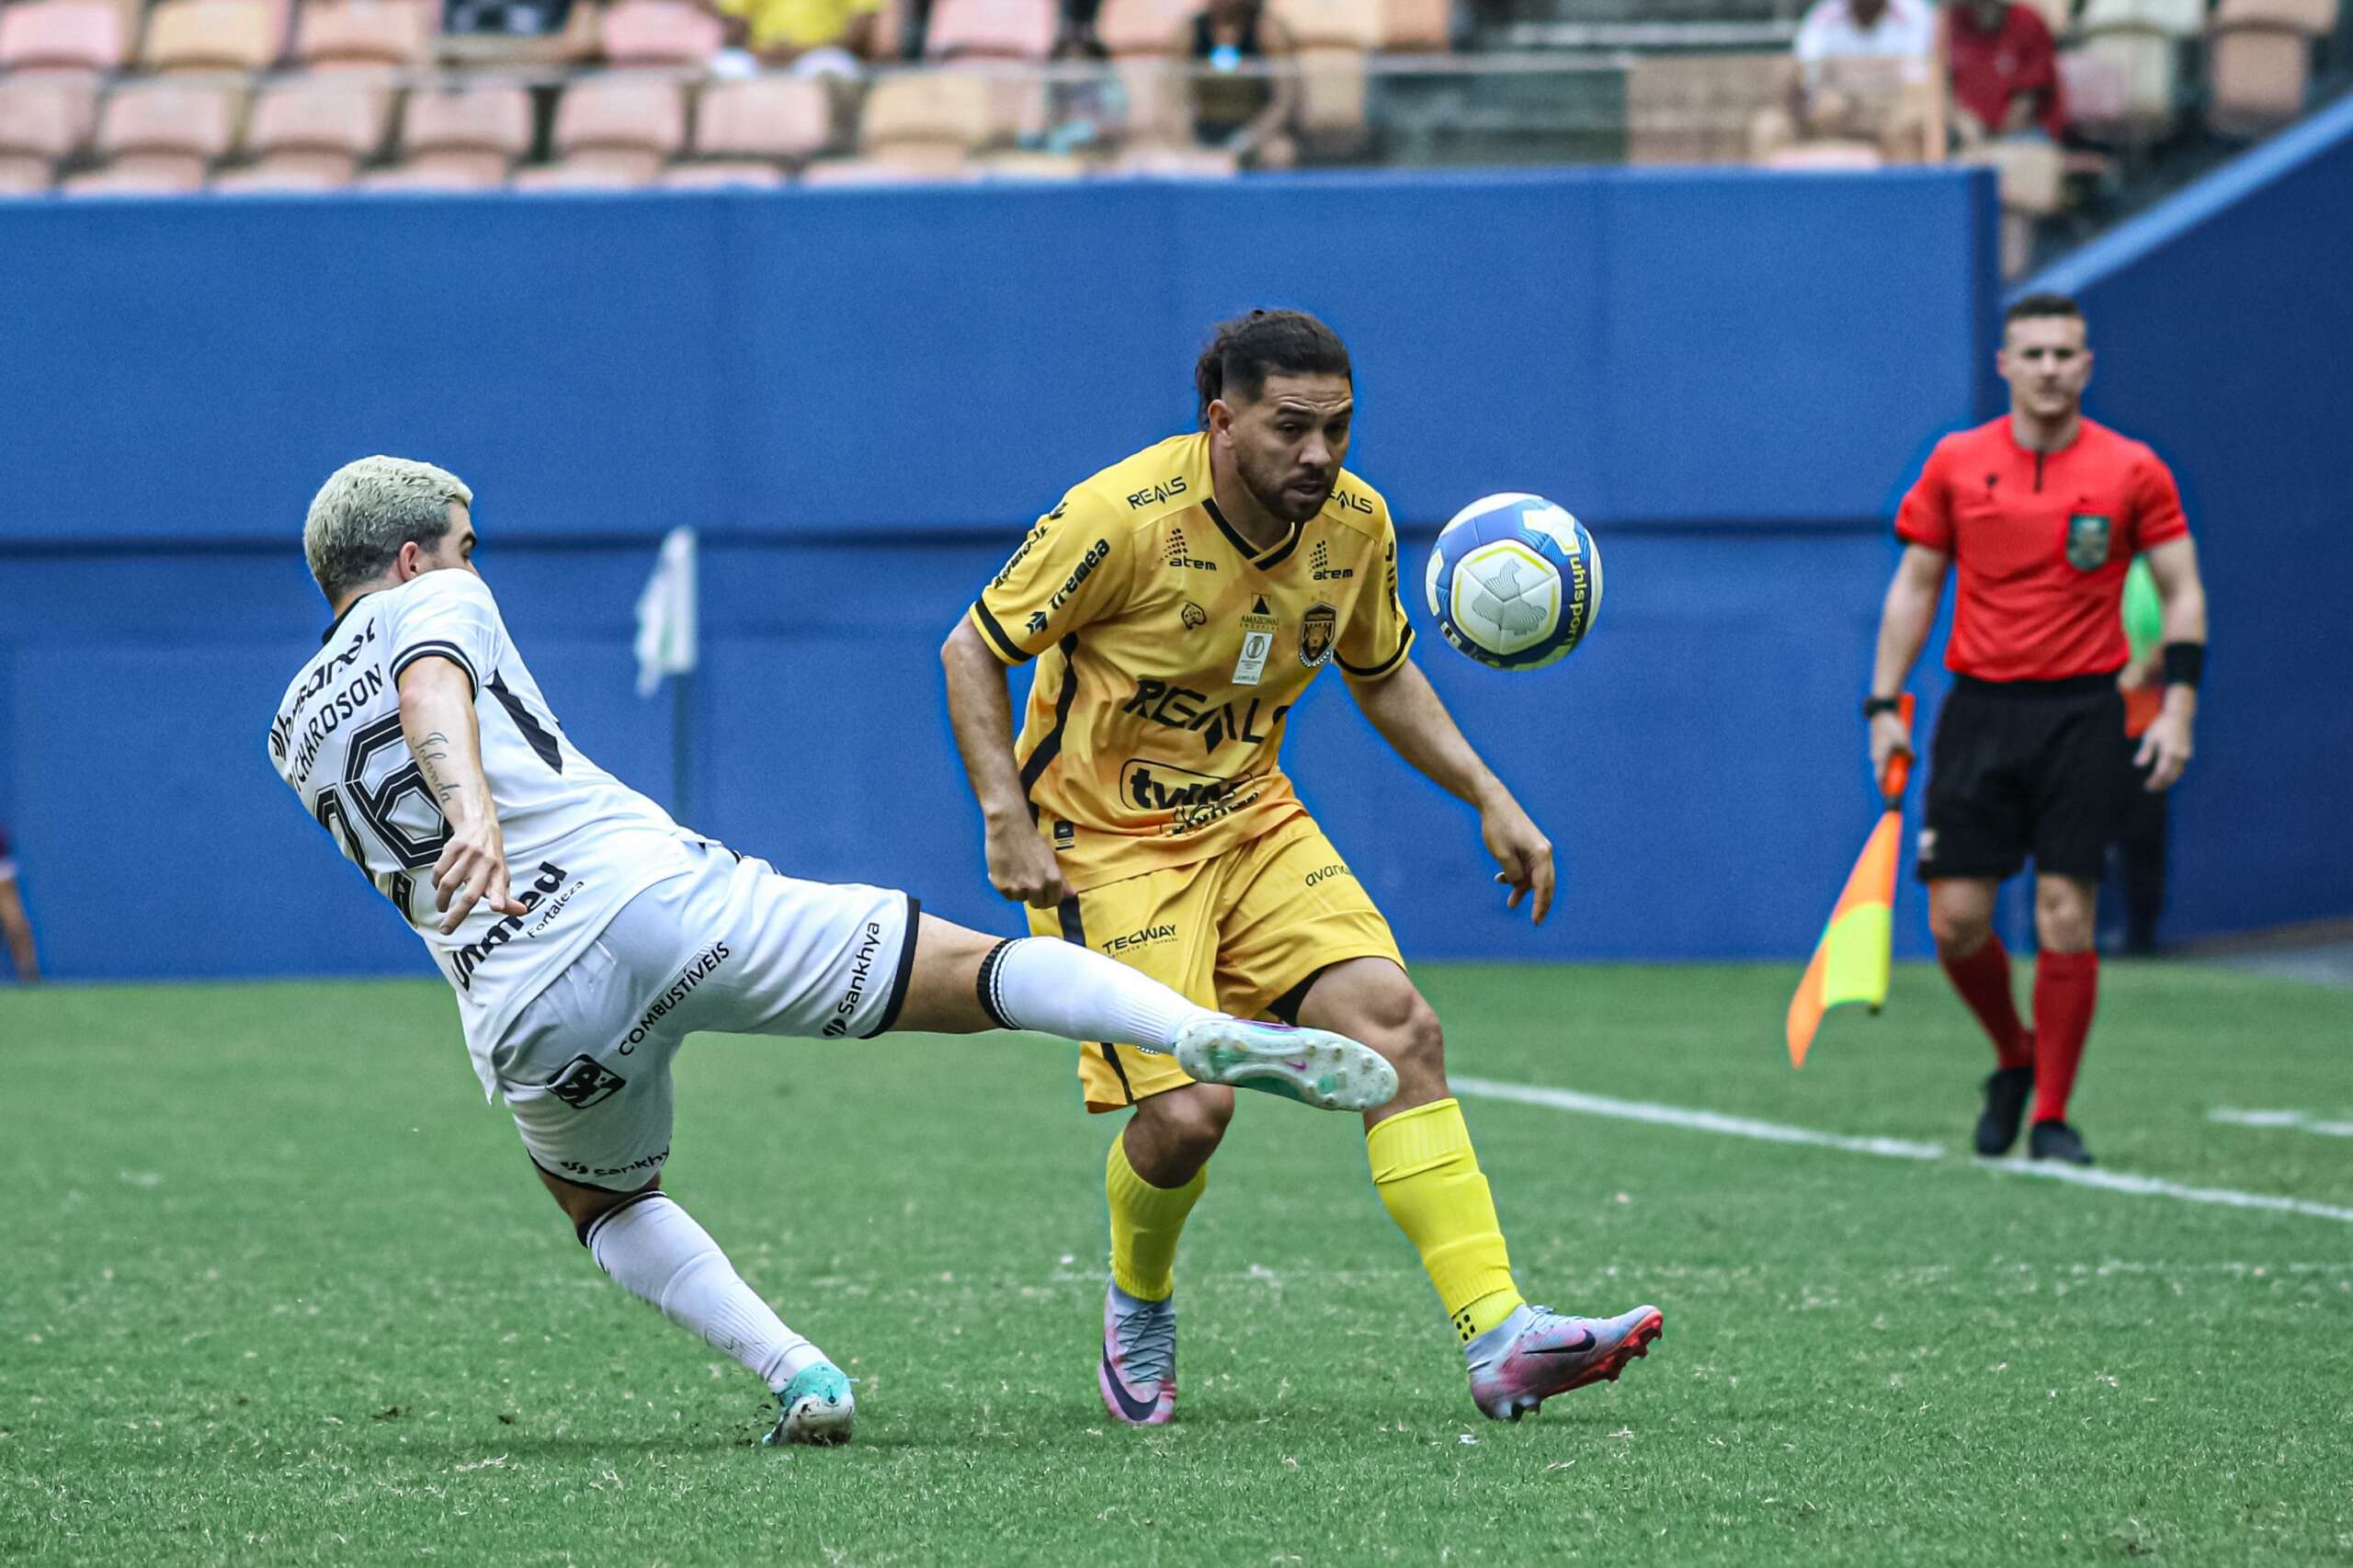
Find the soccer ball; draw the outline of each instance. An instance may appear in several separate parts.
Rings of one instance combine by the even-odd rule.
[[[1429,558],[1427,577],[1427,605],[1447,642],[1465,655],[1496,668],[1521,670],[1547,665],[1568,653],[1590,630],[1601,602],[1603,581],[1598,550],[1587,529],[1563,507],[1532,494],[1506,493],[1486,496],[1460,510],[1440,532]]]

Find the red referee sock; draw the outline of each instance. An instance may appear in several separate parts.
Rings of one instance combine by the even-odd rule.
[[[2094,951],[2069,953],[2044,951],[2038,959],[2033,1001],[2036,1028],[2036,1102],[2031,1119],[2037,1122],[2064,1119],[2068,1100],[2094,1016],[2097,994],[2098,959]]]
[[[2035,1065],[2036,1053],[2028,1038],[2014,1002],[2010,959],[1998,937],[1991,936],[1967,956],[1956,959],[1940,953],[1940,961],[1952,984],[1991,1038],[2000,1068]],[[2041,1003],[2038,990],[2038,1023]]]

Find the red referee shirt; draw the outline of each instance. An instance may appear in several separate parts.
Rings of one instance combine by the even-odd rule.
[[[2044,455],[2019,447],[2006,415],[1941,439],[1899,508],[1895,530],[1904,540],[1952,555],[1957,570],[1956,613],[1945,663],[1953,671],[1991,681],[2045,680],[2116,672],[2130,658],[2120,614],[2126,574],[2134,555],[2188,533],[2171,471],[2150,448],[2086,418],[2070,446]]]

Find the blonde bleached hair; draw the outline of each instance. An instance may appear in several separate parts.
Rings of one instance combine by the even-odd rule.
[[[347,463],[330,475],[312,500],[304,528],[304,551],[313,574],[330,601],[390,569],[404,543],[437,544],[450,528],[449,503],[472,504],[472,491],[451,472],[422,461],[374,454]]]

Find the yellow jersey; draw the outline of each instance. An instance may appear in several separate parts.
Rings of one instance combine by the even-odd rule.
[[[1414,634],[1399,597],[1395,531],[1382,497],[1345,470],[1322,511],[1264,551],[1254,549],[1222,517],[1213,497],[1208,435],[1165,440],[1082,482],[1034,526],[969,612],[987,645],[1008,665],[1040,657],[1016,750],[1029,803],[1074,891],[1217,856],[1306,813],[1278,762],[1285,718],[1309,683],[1328,662],[1362,679],[1388,676],[1404,665]]]

